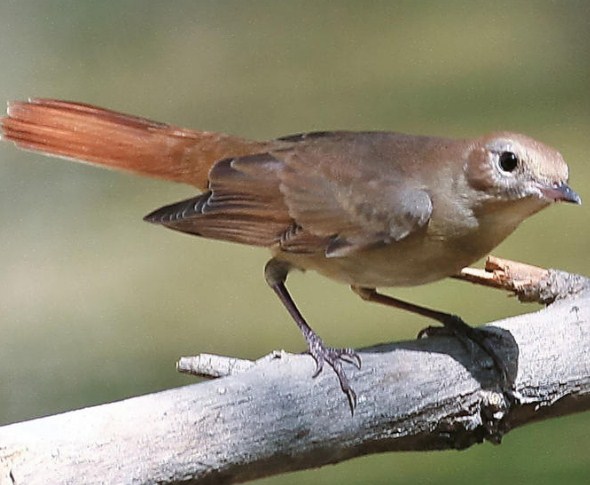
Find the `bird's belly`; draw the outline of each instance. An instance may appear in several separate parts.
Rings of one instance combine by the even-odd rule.
[[[489,248],[483,247],[463,238],[451,241],[427,238],[409,239],[376,248],[362,250],[346,256],[329,258],[322,254],[300,254],[278,253],[277,257],[288,261],[298,268],[314,270],[330,278],[351,285],[376,287],[414,286],[436,281],[458,273],[462,268],[471,264],[484,256]],[[474,246],[479,246],[476,250]]]
[[[298,268],[314,270],[332,279],[352,285],[372,287],[414,286],[436,281],[456,274],[463,268],[485,256],[513,232],[521,221],[547,204],[541,200],[532,198],[523,200],[516,208],[507,204],[488,214],[484,214],[470,221],[461,220],[459,224],[451,224],[447,219],[446,224],[430,224],[424,232],[415,233],[404,239],[377,247],[357,251],[342,257],[326,257],[324,253],[300,254],[279,251],[275,256],[289,262]]]

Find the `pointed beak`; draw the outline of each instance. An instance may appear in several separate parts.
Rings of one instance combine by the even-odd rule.
[[[562,183],[551,186],[545,186],[541,187],[541,191],[546,198],[552,201],[561,201],[568,202],[576,204],[581,204],[581,199],[579,195],[574,191],[566,183]]]

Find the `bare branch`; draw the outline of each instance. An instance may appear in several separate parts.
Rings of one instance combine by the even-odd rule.
[[[471,282],[510,290],[526,301],[560,301],[547,310],[496,323],[488,328],[504,361],[508,363],[514,385],[510,391],[499,389],[492,365],[473,349],[464,349],[454,338],[434,338],[364,349],[362,371],[348,370],[359,398],[357,412],[352,418],[334,375],[329,371],[312,380],[313,360],[307,356],[275,352],[255,362],[206,354],[181,358],[176,367],[182,372],[219,379],[204,383],[0,428],[0,481],[10,483],[74,483],[83,475],[85,483],[124,482],[151,483],[235,483],[283,472],[334,463],[360,455],[383,451],[464,448],[487,439],[498,443],[506,432],[527,422],[590,409],[590,365],[586,356],[590,345],[590,296],[588,280],[582,277],[490,257],[484,271],[467,268],[457,277]]]
[[[246,371],[255,365],[254,362],[247,360],[209,354],[201,354],[197,356],[185,357],[181,357],[177,363],[177,369],[179,372],[206,378],[215,378],[224,377],[237,374]]]
[[[546,310],[502,321],[488,327],[511,371],[515,389],[511,395],[499,391],[493,368],[476,349],[465,349],[452,338],[438,337],[366,349],[362,353],[363,369],[348,371],[360,401],[353,417],[333,373],[324,371],[317,379],[310,378],[315,365],[309,356],[276,353],[255,363],[204,355],[196,362],[200,374],[229,375],[218,379],[124,401],[2,427],[0,431],[0,483],[77,483],[82,476],[86,483],[235,483],[270,475],[342,461],[360,455],[384,451],[464,448],[487,439],[498,443],[509,430],[532,421],[590,409],[590,294],[586,294],[556,303]]]
[[[535,302],[543,304],[549,304],[558,299],[566,298],[590,289],[590,280],[583,276],[552,269],[546,269],[510,260],[489,256],[486,261],[484,270],[468,267],[463,269],[455,278],[490,287],[511,291],[523,302]]]

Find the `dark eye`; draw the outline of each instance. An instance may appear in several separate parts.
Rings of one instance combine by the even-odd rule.
[[[512,152],[502,152],[499,157],[499,164],[502,170],[506,172],[510,172],[514,171],[517,166],[518,162],[518,157]]]

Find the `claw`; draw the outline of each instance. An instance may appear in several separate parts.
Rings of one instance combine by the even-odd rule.
[[[345,372],[342,366],[342,362],[349,363],[360,369],[361,365],[361,361],[360,357],[354,350],[346,348],[340,349],[336,348],[326,347],[320,339],[314,340],[310,343],[309,352],[316,363],[316,368],[312,378],[316,378],[322,371],[325,363],[327,363],[331,366],[339,380],[340,386],[347,398],[352,414],[354,414],[354,410],[357,404],[357,398],[356,394],[351,387]]]
[[[351,412],[352,415],[354,415],[354,411],[357,405],[357,397],[355,392],[350,387],[348,390],[344,390],[345,393],[348,399],[349,405]]]
[[[312,373],[312,378],[315,378],[322,372],[324,363],[324,359],[320,356],[319,356],[312,353],[311,354],[314,359],[316,364],[316,368],[313,374]]]
[[[362,363],[359,355],[351,349],[341,349],[345,351],[340,356],[341,360],[342,360],[353,365],[358,369],[360,370],[361,369],[361,365]]]

